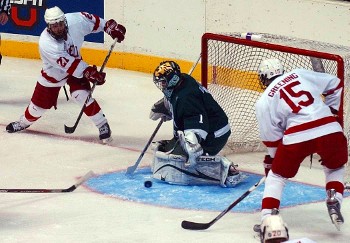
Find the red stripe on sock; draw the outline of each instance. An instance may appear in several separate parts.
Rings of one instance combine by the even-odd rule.
[[[92,116],[98,113],[101,109],[99,105],[96,101],[96,100],[84,109],[84,113],[88,116]]]
[[[24,113],[26,119],[31,122],[34,122],[40,118],[41,117],[35,117],[33,116],[29,113],[28,106],[25,111],[25,115]]]
[[[265,197],[267,198],[263,198],[262,203],[262,209],[272,209],[274,208],[279,209],[280,204],[280,200],[276,199],[277,198]]]
[[[342,194],[343,196],[344,190],[344,184],[338,181],[331,181],[327,183],[326,186],[326,190],[333,189],[337,190],[335,191]]]

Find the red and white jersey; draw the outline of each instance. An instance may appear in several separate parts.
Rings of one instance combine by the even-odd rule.
[[[52,37],[46,28],[41,34],[39,40],[39,49],[43,65],[41,75],[37,81],[42,85],[48,87],[62,87],[66,82],[66,78],[70,75],[74,76],[78,78],[82,77],[84,69],[89,65],[82,60],[80,50],[83,44],[85,36],[91,33],[95,33],[103,31],[106,21],[98,16],[83,12],[78,12],[76,13],[69,13],[65,14],[68,26],[67,40],[58,41]]]
[[[293,144],[309,140],[329,134],[342,131],[342,128],[333,115],[329,107],[331,107],[338,111],[340,106],[342,88],[340,80],[335,76],[325,73],[315,72],[302,69],[296,69],[279,77],[278,77],[268,86],[259,99],[256,104],[256,113],[262,141],[267,146],[270,157],[274,157],[278,143],[282,140],[283,144]],[[323,100],[321,95],[325,96]]]

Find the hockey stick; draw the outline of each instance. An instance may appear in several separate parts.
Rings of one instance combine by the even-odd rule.
[[[84,104],[81,110],[75,123],[72,127],[67,127],[69,126],[64,125],[65,133],[70,133],[68,134],[74,133],[82,116],[85,109],[89,101],[96,86],[96,82],[94,82],[90,92],[84,103]],[[103,71],[115,45],[116,45],[118,39],[116,38],[112,45],[111,46],[107,55],[105,58],[103,63],[100,69],[100,73],[101,72]]]
[[[134,165],[130,166],[127,168],[126,175],[129,175],[133,174],[136,169],[141,161],[141,160],[143,157],[150,144],[164,121],[162,117],[161,119],[153,133],[150,138],[145,147],[141,153],[137,161],[136,161]],[[201,58],[201,53],[199,57],[197,60],[193,65],[190,70],[188,74],[191,75],[198,63]]]
[[[221,218],[234,207],[239,203],[253,191],[260,185],[265,181],[266,177],[264,176],[254,185],[250,188],[244,193],[227,208],[222,212],[215,218],[213,220],[208,223],[199,223],[187,221],[186,220],[182,221],[182,225],[181,223],[182,228],[192,230],[204,230],[209,228],[210,227]]]
[[[1,47],[1,33],[0,35],[0,66],[2,61]]]
[[[0,193],[61,193],[72,192],[78,187],[94,175],[93,171],[89,171],[89,172],[78,180],[75,184],[68,188],[64,189],[0,189]]]
[[[146,145],[140,155],[137,161],[136,161],[134,165],[128,167],[126,173],[126,175],[130,175],[133,174],[136,169],[141,161],[146,151],[154,138],[156,134],[160,128],[164,120],[162,117],[156,128],[152,134]]]

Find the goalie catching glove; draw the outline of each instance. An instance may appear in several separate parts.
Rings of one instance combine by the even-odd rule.
[[[149,114],[150,119],[155,120],[157,120],[162,117],[163,121],[168,121],[172,119],[172,114],[171,114],[169,105],[167,101],[163,98],[162,98],[153,105],[151,109],[150,116]]]
[[[106,73],[98,71],[96,66],[95,65],[87,67],[84,71],[83,74],[83,75],[89,82],[96,83],[96,85],[102,85],[105,83],[105,79]]]
[[[185,164],[186,167],[191,167],[193,168],[196,164],[196,159],[203,154],[203,149],[199,143],[200,141],[200,137],[196,135],[193,131],[188,131],[182,132],[184,131],[177,131],[178,135],[180,144],[183,149],[188,155],[188,159],[186,163]]]
[[[107,21],[104,28],[104,31],[114,39],[118,39],[116,40],[120,43],[124,40],[126,31],[126,28],[122,25],[117,23],[114,19],[111,19]]]

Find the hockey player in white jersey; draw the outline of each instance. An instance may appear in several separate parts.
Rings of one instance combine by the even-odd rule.
[[[327,194],[326,204],[330,218],[338,229],[344,221],[340,210],[344,191],[343,179],[345,170],[344,166],[347,162],[348,156],[346,139],[336,115],[339,109],[341,101],[342,84],[337,77],[326,73],[297,69],[284,74],[284,69],[279,59],[266,59],[259,65],[258,72],[261,84],[266,88],[256,104],[256,112],[261,138],[268,151],[264,161],[265,172],[267,176],[262,202],[261,217],[261,235],[262,243],[272,239],[267,224],[272,211],[278,211],[286,180],[295,176],[303,160],[311,154],[316,153],[320,156],[325,176],[325,187]],[[288,234],[286,227],[280,224],[281,234],[287,238]]]
[[[36,121],[49,109],[57,106],[57,100],[60,89],[66,84],[68,84],[72,99],[82,106],[87,98],[91,89],[90,82],[102,86],[105,82],[105,73],[98,71],[96,65],[90,66],[82,59],[80,50],[83,44],[85,36],[91,33],[96,33],[104,31],[120,43],[124,40],[126,30],[124,26],[111,19],[107,21],[93,14],[82,12],[64,14],[59,7],[53,7],[47,9],[44,16],[47,26],[41,34],[39,40],[39,49],[43,66],[30,102],[24,113],[18,121],[12,122],[6,127],[7,132],[12,133],[26,129]],[[99,137],[102,142],[107,144],[111,139],[111,130],[104,114],[97,101],[93,98],[90,98],[83,112],[87,115],[99,130]]]

